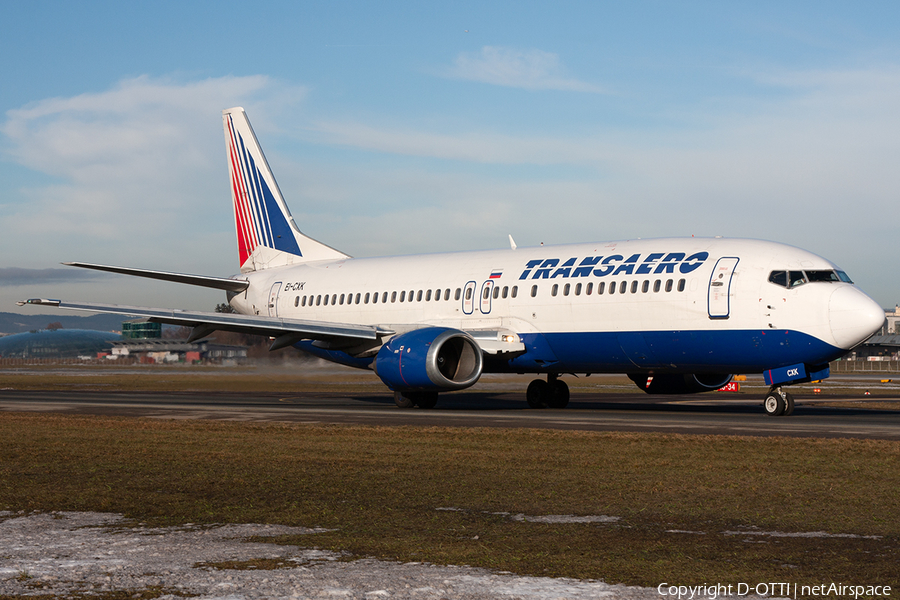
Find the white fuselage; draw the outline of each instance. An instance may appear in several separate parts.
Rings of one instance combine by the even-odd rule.
[[[595,372],[651,369],[682,369],[694,363],[704,369],[765,369],[776,363],[829,361],[869,336],[872,320],[884,317],[878,305],[851,283],[842,281],[809,281],[790,286],[769,282],[771,272],[838,272],[834,263],[809,252],[782,244],[755,240],[708,238],[663,238],[655,239],[427,255],[323,261],[259,271],[238,276],[252,283],[246,292],[233,297],[230,302],[239,313],[331,322],[376,325],[402,333],[418,326],[444,326],[468,331],[488,329],[507,330],[534,341],[535,351],[527,362],[504,365],[502,370],[543,371],[548,363],[558,370]],[[857,311],[881,314],[859,319],[848,314]]]

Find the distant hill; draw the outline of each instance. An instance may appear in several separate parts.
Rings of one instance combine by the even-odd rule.
[[[39,329],[45,329],[50,323],[60,323],[64,329],[78,329],[102,331],[121,331],[122,323],[127,317],[119,315],[76,316],[62,313],[55,315],[40,314],[36,315],[28,315],[5,312],[0,312],[0,334],[12,334],[26,332]]]

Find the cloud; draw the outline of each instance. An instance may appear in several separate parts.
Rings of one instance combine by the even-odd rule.
[[[92,281],[109,277],[104,273],[93,273],[78,269],[62,269],[58,268],[42,269],[31,269],[11,267],[9,268],[0,268],[0,286],[31,286],[41,284],[48,284]]]
[[[479,53],[464,52],[459,54],[454,62],[454,66],[447,71],[446,75],[452,78],[474,81],[495,85],[532,90],[552,90],[597,93],[609,93],[602,88],[567,76],[558,55],[536,49],[524,50],[494,46],[484,46]]]
[[[345,146],[386,153],[480,163],[513,165],[520,164],[552,165],[569,164],[581,165],[598,163],[609,159],[614,150],[600,140],[593,138],[562,138],[525,136],[486,131],[473,131],[449,134],[441,132],[425,131],[396,127],[382,127],[354,122],[344,121],[340,122],[320,122],[312,126],[311,131],[317,135],[320,143]]]
[[[66,98],[48,98],[8,112],[0,130],[5,136],[6,159],[48,176],[43,183],[22,185],[14,196],[6,195],[1,202],[4,234],[0,247],[7,256],[27,246],[29,259],[57,262],[79,257],[56,255],[62,247],[84,247],[87,239],[94,245],[90,255],[147,253],[134,242],[139,239],[155,239],[158,254],[168,258],[199,256],[199,247],[217,227],[225,237],[231,233],[230,198],[224,161],[221,110],[240,104],[272,118],[297,105],[305,95],[304,87],[289,86],[260,75],[245,77],[224,77],[184,82],[168,78],[138,77],[121,81],[113,89]],[[267,121],[261,117],[254,124],[265,129]],[[32,236],[39,236],[42,244],[34,244]]]

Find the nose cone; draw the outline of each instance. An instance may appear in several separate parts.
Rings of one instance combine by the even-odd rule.
[[[884,310],[871,298],[857,288],[848,285],[841,286],[832,293],[829,303],[829,320],[832,333],[838,347],[849,350],[868,338],[882,327],[885,319]]]

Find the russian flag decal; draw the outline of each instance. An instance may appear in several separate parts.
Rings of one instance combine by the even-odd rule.
[[[492,279],[499,279],[502,275],[502,270],[493,270],[489,278]]]

